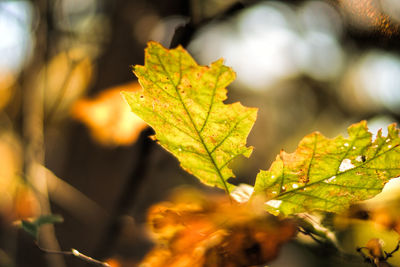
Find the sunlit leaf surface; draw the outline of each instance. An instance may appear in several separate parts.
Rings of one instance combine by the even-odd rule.
[[[144,90],[132,93],[126,92],[124,96],[134,112],[155,129],[156,133],[155,137],[162,146],[178,158],[183,168],[194,175],[206,184],[219,187],[229,191],[234,187],[226,181],[234,176],[228,165],[233,159],[240,155],[249,156],[253,148],[246,147],[246,138],[253,125],[256,118],[256,109],[243,107],[240,103],[228,104],[222,103],[226,98],[226,86],[234,80],[235,74],[230,68],[223,65],[221,59],[208,66],[199,66],[185,50],[181,47],[169,50],[154,42],[150,42],[146,50],[144,66],[135,66],[134,70]]]
[[[201,195],[197,192],[189,191],[184,192],[179,191],[171,202],[166,202],[155,205],[149,210],[148,222],[156,239],[156,245],[139,266],[143,267],[186,266],[198,267],[205,266],[258,266],[275,259],[278,254],[280,246],[291,239],[296,233],[296,226],[294,222],[288,219],[282,220],[263,211],[258,212],[252,205],[232,204],[225,198]]]
[[[333,212],[339,212],[346,208],[352,203],[370,198],[378,194],[389,180],[400,175],[400,144],[399,131],[394,124],[389,126],[387,136],[383,136],[380,130],[372,141],[372,134],[368,132],[366,121],[353,125],[348,129],[349,137],[345,138],[340,136],[330,140],[317,132],[303,138],[295,152],[290,154],[283,151],[277,157],[268,171],[261,171],[256,178],[255,193],[264,195],[269,200],[265,203],[269,212],[289,214],[318,210]]]

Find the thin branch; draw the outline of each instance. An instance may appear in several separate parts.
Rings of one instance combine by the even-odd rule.
[[[68,211],[72,214],[88,224],[92,224],[99,220],[99,217],[102,221],[108,217],[104,209],[94,201],[74,187],[60,178],[55,175],[52,171],[48,169],[44,166],[41,166],[44,170],[46,177],[49,195],[51,201],[57,204],[61,207]]]
[[[323,242],[317,238],[316,238],[314,234],[300,227],[298,227],[298,231],[303,234],[309,236],[316,242],[319,244],[323,244]]]
[[[101,266],[110,267],[110,266],[108,263],[97,260],[82,253],[75,249],[71,249],[71,251],[67,251],[55,250],[48,249],[41,247],[36,243],[37,247],[43,252],[47,254],[53,254],[69,256],[73,256],[78,258],[89,263]]]
[[[44,138],[44,96],[45,88],[42,86],[32,86],[35,82],[40,69],[45,65],[49,57],[49,28],[51,28],[51,8],[52,2],[47,0],[35,1],[35,4],[39,11],[39,22],[36,33],[36,48],[32,62],[30,66],[26,71],[26,74],[23,80],[23,100],[22,111],[23,127],[24,149],[24,168],[23,172],[27,180],[31,185],[33,190],[36,194],[42,214],[51,214],[45,172],[41,166],[45,165]],[[45,246],[59,251],[59,246],[53,225],[49,225],[40,233],[40,237]],[[47,257],[47,265],[53,267],[67,267],[62,257],[55,255],[51,257]],[[45,82],[47,77],[45,72]]]
[[[385,250],[384,253],[385,253],[385,257],[384,259],[386,260],[391,257],[392,257],[394,253],[398,251],[400,248],[400,240],[399,240],[395,248],[389,253],[388,254]]]

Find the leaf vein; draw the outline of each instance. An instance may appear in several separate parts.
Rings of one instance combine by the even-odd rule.
[[[212,108],[214,104],[214,100],[216,92],[216,87],[217,89],[219,79],[222,73],[222,69],[221,67],[215,81],[215,87],[214,85],[213,90],[209,107],[206,117],[202,126],[200,130],[200,134],[202,132],[206,125],[208,121]]]
[[[211,154],[223,144],[232,134],[238,125],[251,114],[249,113],[247,113],[247,114],[238,120],[233,127],[232,127],[224,138],[210,151]]]

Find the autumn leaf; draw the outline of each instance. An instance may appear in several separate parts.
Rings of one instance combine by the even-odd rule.
[[[106,146],[129,145],[136,141],[143,129],[147,128],[147,124],[141,119],[130,111],[130,108],[125,104],[120,92],[123,90],[133,92],[140,89],[140,85],[136,82],[133,83],[125,84],[110,88],[103,91],[93,99],[85,98],[78,100],[73,106],[71,112],[73,117],[88,126],[92,137],[99,143]]]
[[[156,133],[155,137],[162,146],[178,158],[183,168],[194,175],[206,184],[222,188],[229,192],[234,186],[226,182],[234,175],[228,164],[239,155],[249,156],[252,151],[252,147],[246,147],[246,139],[255,121],[257,109],[244,107],[240,103],[228,104],[222,103],[226,98],[226,86],[234,80],[235,74],[230,68],[223,65],[221,59],[208,66],[199,66],[185,50],[180,46],[175,49],[168,50],[154,42],[149,42],[145,55],[145,66],[134,66],[134,72],[138,78],[144,90],[137,92],[124,92],[124,96],[134,112],[155,129]]]
[[[348,132],[350,137],[346,138],[340,136],[330,140],[317,132],[310,134],[303,139],[294,153],[289,154],[283,151],[277,157],[268,171],[260,171],[256,179],[255,188],[255,194],[260,194],[267,197],[266,207],[269,212],[276,213],[291,214],[316,210],[331,212],[340,212],[347,208],[350,204],[373,197],[378,194],[389,180],[400,175],[400,145],[399,131],[393,124],[388,127],[388,134],[385,138],[380,130],[372,141],[372,135],[367,128],[366,122],[362,121],[349,127]]]
[[[287,219],[281,219],[264,212],[256,212],[252,206],[237,203],[233,204],[225,197],[203,195],[197,192],[189,191],[184,192],[179,191],[171,201],[158,204],[152,207],[149,212],[148,222],[156,239],[156,246],[138,266],[144,267],[149,266],[154,267],[172,266],[170,267],[185,266],[199,267],[204,266],[252,266],[264,264],[276,258],[282,244],[289,241],[297,233],[295,221]]]

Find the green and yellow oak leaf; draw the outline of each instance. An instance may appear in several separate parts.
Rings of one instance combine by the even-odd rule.
[[[200,66],[194,60],[181,46],[174,49],[169,50],[154,42],[149,42],[145,52],[145,66],[135,66],[133,71],[138,78],[143,90],[136,92],[124,92],[123,95],[133,111],[153,128],[156,133],[155,137],[162,146],[178,158],[183,168],[197,177],[205,184],[222,188],[229,192],[235,187],[227,182],[230,177],[234,177],[232,170],[227,165],[239,155],[249,156],[252,151],[252,147],[246,147],[246,139],[256,119],[257,109],[244,107],[240,103],[226,104],[222,103],[226,98],[226,88],[235,78],[235,74],[231,68],[224,66],[221,59],[208,66]]]
[[[316,210],[332,212],[338,212],[344,210],[352,203],[370,198],[381,192],[385,184],[392,178],[400,176],[400,145],[399,131],[394,124],[389,126],[387,136],[383,136],[380,130],[372,141],[372,134],[368,131],[366,122],[363,121],[348,127],[349,138],[339,136],[333,139],[329,139],[317,132],[311,134],[303,138],[295,152],[290,154],[283,151],[277,157],[268,171],[260,171],[256,179],[255,188],[255,195],[260,194],[267,197],[266,209],[273,213],[282,213],[286,215]]]

